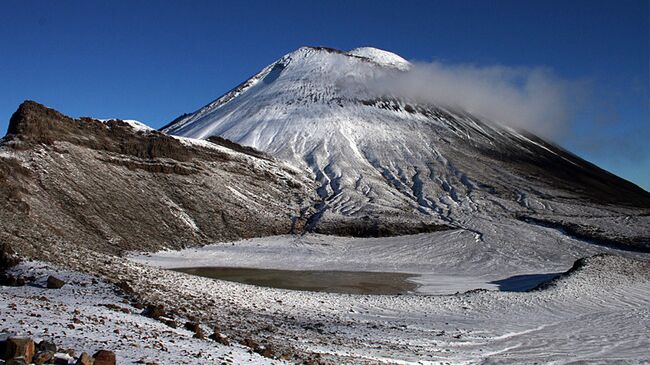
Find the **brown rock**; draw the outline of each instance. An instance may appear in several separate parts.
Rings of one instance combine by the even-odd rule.
[[[47,288],[50,289],[59,289],[65,285],[65,283],[64,281],[53,276],[49,276],[47,280]]]
[[[164,316],[165,315],[164,306],[160,305],[155,305],[149,304],[142,313],[142,315],[155,319],[159,319],[159,318]]]
[[[3,241],[0,245],[0,271],[17,265],[20,261],[15,251],[11,248],[9,244]]]
[[[0,285],[7,286],[15,286],[16,284],[16,277],[10,274],[5,274],[7,273],[3,274],[0,274]]]
[[[217,331],[214,332],[214,333],[209,336],[209,338],[217,342],[227,346],[230,345],[230,342],[226,336],[222,334]]]
[[[6,344],[5,353],[3,358],[8,360],[22,357],[27,363],[31,363],[33,357],[35,353],[35,345],[32,339],[25,337],[19,337],[16,336],[7,338]]]
[[[38,351],[34,356],[32,360],[34,364],[35,365],[41,365],[45,364],[50,361],[53,357],[53,352],[47,351]]]
[[[106,350],[100,350],[93,355],[94,361],[94,365],[116,365],[116,357],[114,352]]]
[[[194,332],[194,336],[192,337],[202,339],[205,337],[199,323],[195,322],[186,322],[185,324],[185,328],[190,331]]]
[[[252,339],[249,337],[248,337],[239,342],[241,345],[254,349],[258,347],[257,343]]]
[[[78,365],[92,365],[94,364],[94,360],[92,359],[88,353],[84,352],[79,356],[75,364]]]
[[[21,277],[16,277],[12,275],[7,273],[2,273],[4,274],[0,274],[0,285],[9,286],[23,286],[27,283],[26,282],[25,278]]]

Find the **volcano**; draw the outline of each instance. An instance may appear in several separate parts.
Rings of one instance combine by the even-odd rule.
[[[391,92],[377,93],[372,86],[376,80],[409,72],[413,65],[396,54],[374,48],[359,48],[346,52],[324,47],[303,47],[284,56],[229,92],[195,112],[181,116],[162,129],[163,133],[201,139],[218,136],[258,149],[307,171],[317,183],[319,200],[308,213],[308,228],[321,233],[364,235],[412,233],[428,229],[460,228],[476,232],[478,239],[483,239],[483,233],[474,222],[510,218],[561,229],[577,237],[599,243],[628,246],[633,249],[646,250],[650,247],[637,219],[644,220],[650,206],[650,193],[525,130],[519,130],[452,106],[418,102]]]

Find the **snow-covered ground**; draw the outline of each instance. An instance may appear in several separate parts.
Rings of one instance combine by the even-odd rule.
[[[101,349],[115,351],[118,364],[146,363],[153,362],[160,364],[276,364],[285,362],[265,358],[240,345],[226,346],[213,341],[192,338],[193,332],[183,329],[183,322],[176,330],[156,320],[141,315],[142,310],[131,306],[128,301],[116,293],[115,287],[95,277],[75,272],[60,270],[41,262],[26,262],[14,269],[13,274],[37,277],[35,282],[22,287],[10,287],[0,286],[0,338],[4,334],[28,336],[37,341],[46,340],[54,343],[61,349],[73,349],[78,355],[85,351],[92,354]],[[46,279],[50,274],[62,279],[67,283],[60,289],[46,289]],[[205,328],[207,337],[211,329]]]
[[[503,221],[503,227],[496,225],[492,231],[513,236],[497,245],[489,245],[494,237],[486,236],[479,241],[473,232],[459,230],[400,237],[359,239],[317,235],[269,237],[212,245],[201,248],[135,255],[130,258],[137,262],[160,267],[222,266],[306,270],[310,269],[411,272],[421,274],[419,294],[411,295],[353,295],[305,292],[259,287],[170,272],[176,280],[189,287],[202,289],[195,295],[212,295],[240,303],[243,312],[263,313],[281,329],[270,336],[306,351],[334,357],[336,363],[372,364],[377,363],[449,364],[538,363],[566,364],[581,361],[588,363],[649,363],[650,339],[645,335],[650,327],[650,266],[648,254],[622,252],[573,240],[552,229]],[[531,292],[475,291],[452,295],[430,295],[480,288],[495,289],[494,281],[522,274],[535,274],[567,271],[576,259],[598,253],[608,253],[614,255],[587,259],[588,265],[559,280],[552,288]],[[527,239],[512,240],[518,234]]]
[[[501,364],[542,363],[565,364],[583,361],[590,363],[647,363],[650,359],[650,339],[645,335],[650,327],[650,264],[643,255],[629,254],[637,259],[614,255],[593,257],[545,290],[530,292],[475,291],[453,295],[356,295],[295,291],[260,287],[199,277],[158,268],[118,257],[104,256],[83,250],[69,253],[70,262],[117,282],[127,282],[142,301],[162,304],[185,317],[195,317],[207,331],[216,325],[233,340],[250,337],[261,343],[271,344],[279,353],[319,355],[325,364]],[[145,317],[113,291],[115,287],[102,281],[93,284],[93,276],[59,270],[37,263],[26,263],[17,268],[19,273],[37,277],[37,285],[0,289],[2,329],[39,338],[51,338],[61,346],[89,352],[104,348],[113,349],[124,364],[143,359],[157,360],[161,364],[212,364],[222,362],[239,364],[274,363],[238,345],[226,347],[211,341],[193,339],[189,331],[172,329]],[[365,268],[380,267],[383,259],[389,271],[404,265],[426,273],[426,266],[412,266],[415,257],[444,273],[447,269],[460,282],[468,280],[463,271],[487,266],[479,280],[487,282],[487,274],[512,257],[498,259],[498,252],[474,250],[475,256],[451,260],[454,244],[463,252],[462,240],[453,241],[451,235],[466,235],[452,231],[433,234],[381,239],[348,239],[323,236],[275,237],[217,245],[202,249],[135,257],[134,259],[167,266],[194,261],[212,265],[215,260],[229,261],[238,267],[249,257],[249,266],[309,268],[309,264],[330,268],[331,258],[339,260],[338,268],[363,267],[353,258],[365,253],[368,258]],[[529,259],[527,269],[565,268],[584,246],[569,250],[556,246],[557,254],[567,258],[561,262]],[[43,289],[43,280],[51,273],[69,282],[60,290]],[[128,312],[111,310],[101,304],[116,304]],[[466,245],[471,245],[473,235],[467,234]],[[548,248],[539,240],[542,252]]]
[[[650,259],[650,254],[634,254],[594,245],[568,238],[555,229],[533,226],[515,221],[501,223],[491,222],[505,235],[499,240],[489,234],[478,240],[476,233],[465,230],[454,230],[407,236],[379,238],[355,238],[310,234],[299,236],[280,236],[250,239],[235,242],[221,243],[178,251],[165,251],[131,255],[134,261],[164,268],[215,267],[234,267],[291,270],[327,270],[413,273],[419,275],[411,279],[420,285],[416,292],[420,294],[450,294],[476,289],[499,289],[499,281],[519,275],[535,275],[564,272],[570,268],[576,259],[600,253],[612,253]],[[526,237],[519,241],[515,237]]]

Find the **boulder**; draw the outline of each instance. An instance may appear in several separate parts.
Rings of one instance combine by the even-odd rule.
[[[11,248],[9,244],[5,242],[0,242],[0,270],[5,270],[12,267],[17,265],[20,261],[15,251]]]
[[[156,305],[150,304],[147,306],[142,313],[142,315],[155,319],[159,319],[159,318],[164,316],[165,315],[164,306],[160,305]]]
[[[7,286],[16,286],[17,281],[16,277],[12,275],[7,273],[2,273],[4,274],[0,274],[0,285]]]
[[[3,358],[6,360],[16,359],[19,358],[23,358],[28,364],[32,362],[32,359],[35,353],[35,345],[32,339],[25,337],[12,336],[8,338],[5,344],[5,352]]]
[[[36,347],[37,351],[42,352],[49,352],[56,353],[57,351],[57,347],[54,343],[44,340],[40,342],[36,345]]]
[[[93,355],[94,361],[94,365],[116,365],[116,356],[114,352],[106,350],[100,350]]]
[[[195,322],[186,322],[185,324],[185,328],[190,331],[194,332],[194,333],[193,337],[196,338],[203,339],[204,335],[199,323]]]
[[[84,352],[79,356],[79,357],[76,362],[75,365],[94,365],[94,361],[88,353]]]
[[[12,275],[8,273],[4,273],[0,274],[0,285],[7,286],[22,286],[26,285],[26,279],[23,277],[19,276],[17,277]]]
[[[217,330],[215,330],[214,333],[208,337],[216,342],[217,342],[227,346],[230,345],[230,342],[226,336],[222,334]]]
[[[38,351],[34,356],[32,360],[33,364],[36,365],[42,365],[48,363],[51,359],[52,361],[53,357],[54,353],[50,351]]]
[[[62,288],[65,284],[66,283],[62,280],[50,275],[47,280],[47,288],[50,289],[58,289]]]

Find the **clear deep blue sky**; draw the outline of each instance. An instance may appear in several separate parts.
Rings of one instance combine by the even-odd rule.
[[[392,51],[410,60],[534,67],[546,66],[565,79],[586,81],[592,94],[588,110],[575,116],[574,135],[559,143],[581,156],[650,190],[649,41],[649,10],[647,1],[506,1],[321,1],[35,1],[5,1],[0,6],[0,129],[5,130],[11,114],[24,99],[32,99],[72,116],[114,117],[140,120],[154,127],[160,127],[184,112],[191,112],[224,93],[281,56],[303,45],[322,45],[342,49],[372,46]]]

